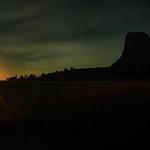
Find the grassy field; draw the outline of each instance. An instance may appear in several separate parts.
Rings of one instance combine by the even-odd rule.
[[[0,82],[0,97],[1,101],[0,114],[0,130],[1,144],[6,147],[11,145],[14,149],[34,149],[38,148],[45,149],[66,149],[70,150],[83,149],[112,149],[117,148],[122,149],[133,148],[133,149],[146,146],[149,142],[150,124],[150,82],[135,81],[133,82],[102,82],[97,82]]]

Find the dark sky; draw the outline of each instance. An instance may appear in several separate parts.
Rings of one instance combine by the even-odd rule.
[[[124,37],[127,32],[136,31],[141,31],[150,33],[150,2],[145,0],[123,0],[125,1],[117,0],[52,0],[1,0],[0,3],[0,79],[17,74],[23,74],[49,72],[57,70],[62,70],[71,66],[78,68],[85,67],[98,67],[107,66],[111,64],[120,57],[124,41]]]

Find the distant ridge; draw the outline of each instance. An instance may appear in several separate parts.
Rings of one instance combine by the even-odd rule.
[[[124,47],[123,52],[120,58],[113,64],[109,67],[85,68],[76,69],[72,67],[69,69],[64,69],[64,71],[58,71],[46,74],[42,74],[41,76],[37,76],[32,74],[28,76],[23,76],[17,77],[17,76],[9,78],[8,80],[13,80],[38,81],[79,81],[96,80],[94,81],[101,80],[101,81],[106,80],[150,80],[150,38],[148,34],[147,33],[139,32],[130,32],[126,34]]]

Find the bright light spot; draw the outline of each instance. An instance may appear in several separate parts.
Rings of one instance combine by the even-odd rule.
[[[5,68],[7,67],[5,65],[1,60],[0,65],[0,80],[6,80],[8,74]]]
[[[5,80],[6,79],[6,75],[4,73],[0,72],[0,80]]]

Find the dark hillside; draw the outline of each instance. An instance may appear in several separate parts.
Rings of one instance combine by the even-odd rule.
[[[48,148],[52,150],[68,149],[72,150],[79,149],[112,149],[116,148],[123,149],[144,147],[149,145],[150,123],[150,95],[149,91],[150,87],[150,83],[146,82],[6,82],[0,83],[1,94],[14,119],[10,119],[8,114],[1,103],[1,116],[3,116],[3,120],[1,120],[0,129],[1,144],[7,148],[11,145],[12,149],[35,149],[37,148],[44,149]]]

